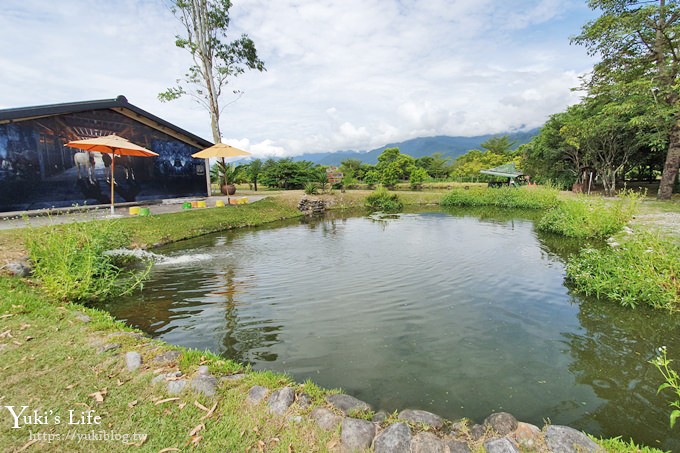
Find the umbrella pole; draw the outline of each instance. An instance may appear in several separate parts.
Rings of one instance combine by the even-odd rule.
[[[210,197],[212,196],[211,180],[209,159],[207,157],[204,162],[206,179],[207,191],[207,196]]]
[[[110,203],[110,215],[114,215],[115,211],[114,210],[114,189],[115,167],[115,150],[112,155],[111,170],[111,180],[110,182],[111,186],[110,190],[111,194]]]

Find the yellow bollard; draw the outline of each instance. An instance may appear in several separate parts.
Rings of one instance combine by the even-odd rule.
[[[131,206],[133,207],[129,207],[129,215],[139,215],[140,211],[140,207],[138,206]]]
[[[216,200],[215,205],[217,207],[224,207],[225,205],[224,201],[222,200]]]

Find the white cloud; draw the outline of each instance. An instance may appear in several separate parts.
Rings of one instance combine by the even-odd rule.
[[[345,149],[368,149],[421,135],[469,135],[507,131],[526,125],[533,128],[578,99],[569,89],[578,85],[578,76],[592,65],[584,49],[569,46],[569,40],[590,17],[580,0],[519,0],[511,3],[498,0],[301,0],[236,0],[232,9],[232,38],[245,31],[254,40],[268,71],[247,73],[232,82],[230,88],[243,90],[245,95],[223,112],[221,127],[226,141],[261,156],[280,156]],[[0,108],[111,98],[123,93],[132,103],[205,138],[212,139],[207,112],[189,99],[160,104],[156,96],[186,72],[191,58],[173,42],[181,26],[161,2],[125,0],[112,3],[99,0],[63,0],[49,3],[37,0],[4,0],[0,5],[0,38],[7,44],[0,55]]]

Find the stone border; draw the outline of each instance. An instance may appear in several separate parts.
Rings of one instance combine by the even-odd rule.
[[[347,394],[331,394],[326,397],[324,406],[312,408],[311,397],[288,386],[273,391],[263,386],[254,386],[249,389],[245,399],[246,404],[253,406],[266,404],[266,411],[276,417],[284,417],[293,423],[301,423],[304,418],[314,421],[319,428],[328,431],[340,430],[340,452],[371,450],[377,453],[469,453],[482,450],[491,453],[519,453],[526,451],[565,453],[604,452],[605,450],[583,433],[566,426],[550,425],[541,429],[534,425],[520,422],[509,413],[502,412],[490,414],[482,424],[470,424],[466,418],[453,422],[427,411],[409,409],[403,410],[395,416],[381,411],[373,413],[371,405]],[[248,375],[241,373],[217,378],[210,373],[208,366],[200,366],[192,376],[186,376],[179,370],[159,374],[152,379],[152,385],[164,385],[168,394],[177,395],[186,391],[192,391],[213,399],[219,396],[219,387],[222,383],[241,380]],[[155,366],[176,365],[182,353],[178,350],[170,350],[155,356],[148,364]],[[128,372],[133,373],[140,371],[143,361],[141,353],[133,350],[125,353],[122,359]],[[121,345],[113,343],[105,343],[96,350],[100,354],[117,350]],[[130,332],[109,335],[104,341],[119,335],[130,335],[140,339],[142,335]],[[310,410],[307,415],[298,415],[300,411]],[[90,320],[80,319],[84,323]]]

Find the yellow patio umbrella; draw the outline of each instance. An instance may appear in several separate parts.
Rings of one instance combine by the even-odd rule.
[[[111,135],[81,140],[69,141],[65,146],[80,149],[90,152],[96,152],[112,154],[111,171],[111,184],[110,213],[114,215],[114,194],[115,156],[122,156],[147,157],[156,157],[158,154],[143,147],[133,143],[126,139],[115,134]]]
[[[222,159],[230,157],[247,156],[251,155],[250,153],[234,147],[230,145],[222,143],[217,143],[217,144],[193,154],[192,153],[192,157],[197,158],[222,158]]]
[[[224,159],[231,157],[248,156],[252,154],[245,151],[224,143],[217,143],[217,144],[202,150],[196,153],[192,154],[192,157],[197,158],[202,158],[206,159],[213,158],[220,158],[223,164],[225,163]],[[207,176],[208,192],[209,197],[211,194],[210,182],[209,171]],[[208,170],[210,167],[209,162],[208,164]]]

